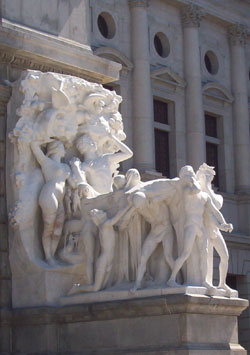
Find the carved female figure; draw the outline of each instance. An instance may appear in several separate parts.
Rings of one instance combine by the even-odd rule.
[[[46,261],[51,265],[55,264],[55,260],[54,256],[58,245],[62,230],[64,219],[64,214],[63,199],[65,191],[65,182],[70,174],[70,168],[65,164],[61,163],[61,159],[65,154],[64,145],[59,141],[55,140],[47,144],[47,154],[45,155],[40,146],[39,142],[31,142],[31,148],[42,170],[43,176],[44,174],[45,183],[41,190],[39,197],[39,206],[41,207],[44,226],[42,238],[42,242]]]
[[[115,137],[111,135],[110,136],[113,142],[113,153],[109,153],[98,156],[96,152],[97,147],[94,141],[87,135],[84,135],[77,139],[76,144],[77,148],[82,155],[84,155],[84,161],[81,165],[81,170],[85,172],[87,181],[97,192],[102,193],[107,193],[112,191],[113,179],[116,173],[119,166],[119,163],[132,157],[133,153],[125,144],[120,141]]]

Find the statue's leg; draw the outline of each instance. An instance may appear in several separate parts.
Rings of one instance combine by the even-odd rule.
[[[95,235],[97,232],[97,228],[93,222],[90,219],[85,222],[81,233],[83,240],[85,251],[86,274],[89,285],[90,284],[93,284],[94,280],[93,267],[94,261],[95,241]]]
[[[192,251],[195,239],[196,239],[196,226],[192,225],[188,225],[190,226],[185,227],[184,232],[183,249],[182,253],[175,261],[173,270],[171,275],[170,278],[167,283],[170,287],[174,287],[178,285],[176,282],[176,277],[178,272],[179,272],[183,265],[190,255]]]
[[[213,294],[216,289],[208,280],[208,255],[209,257],[208,250],[208,235],[205,229],[204,232],[200,234],[198,238],[197,239],[198,248],[200,252],[200,263],[201,277],[203,286],[207,288],[210,292],[210,294]]]
[[[134,290],[135,290],[141,287],[141,283],[146,270],[146,266],[149,259],[152,254],[156,248],[159,242],[159,241],[156,234],[151,231],[147,237],[143,244],[140,263],[138,269],[136,281],[135,285],[133,289]]]
[[[39,204],[42,210],[43,222],[44,226],[42,238],[42,242],[45,255],[45,259],[49,262],[51,262],[53,258],[52,247],[52,236],[56,219],[58,204],[57,199],[52,195],[53,196],[46,194],[46,190],[42,190],[42,191],[39,198]]]
[[[228,270],[228,265],[229,255],[227,247],[224,239],[220,231],[218,229],[217,238],[213,239],[213,244],[215,249],[219,255],[220,259],[219,270],[219,283],[218,288],[222,288],[230,292],[231,288],[230,287],[226,285],[226,278]]]
[[[165,259],[165,260],[172,270],[173,270],[174,264],[173,253],[173,249],[174,233],[172,225],[169,223],[170,224],[166,226],[164,233],[163,239],[162,241]]]
[[[42,238],[42,242],[46,261],[50,262],[53,258],[52,247],[52,233],[53,235],[54,226],[56,218],[56,213],[52,213],[54,214],[47,215],[43,215],[44,228]]]
[[[63,204],[61,202],[58,208],[55,222],[54,226],[54,230],[52,236],[52,256],[54,256],[60,240],[62,233],[65,215],[65,212]]]

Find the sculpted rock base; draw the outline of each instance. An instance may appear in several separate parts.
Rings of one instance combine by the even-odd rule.
[[[84,270],[84,264],[78,264],[78,265],[63,267],[59,269],[37,270],[23,275],[14,276],[12,280],[12,302],[16,308],[22,307],[45,306],[56,306],[61,295],[66,293],[72,284],[73,279],[75,283],[79,281],[85,283],[86,281]]]

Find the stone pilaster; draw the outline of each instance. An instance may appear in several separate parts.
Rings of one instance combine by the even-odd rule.
[[[247,76],[248,77],[246,65],[245,50],[245,43],[248,32],[246,25],[237,24],[229,27],[229,35],[231,50],[231,79],[232,91],[234,96],[233,109],[233,127],[234,149],[235,171],[235,188],[236,192],[249,192],[250,186],[250,163],[249,130],[248,103]]]
[[[8,242],[7,223],[6,200],[6,193],[5,170],[5,156],[6,136],[5,138],[6,130],[7,104],[11,94],[11,90],[8,86],[0,85],[0,308],[9,307],[11,304],[11,281],[9,264],[8,257]]]
[[[131,31],[132,53],[133,63],[134,67],[133,72],[133,137],[134,159],[134,165],[141,170],[154,170],[155,161],[154,156],[154,143],[153,120],[153,102],[151,88],[150,68],[149,57],[148,17],[147,10],[148,4],[148,0],[129,0],[129,4],[131,13]]]
[[[195,5],[188,5],[182,9],[181,13],[183,28],[184,54],[184,66],[185,78],[187,83],[186,90],[186,112],[187,144],[187,163],[191,165],[196,169],[205,161],[205,140],[204,117],[202,98],[201,76],[200,61],[199,38],[199,28],[201,20],[204,15],[202,9]]]

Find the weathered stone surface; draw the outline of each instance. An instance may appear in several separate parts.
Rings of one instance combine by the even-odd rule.
[[[151,354],[165,353],[182,354],[247,354],[238,344],[237,331],[237,317],[247,305],[247,301],[239,299],[231,299],[202,296],[172,295],[172,296],[148,298],[141,300],[135,300],[54,308],[50,307],[42,308],[17,309],[13,311],[12,324],[14,326],[12,350],[25,354],[32,352],[35,348],[38,355],[47,352],[62,354],[116,354],[140,354],[144,352]]]

